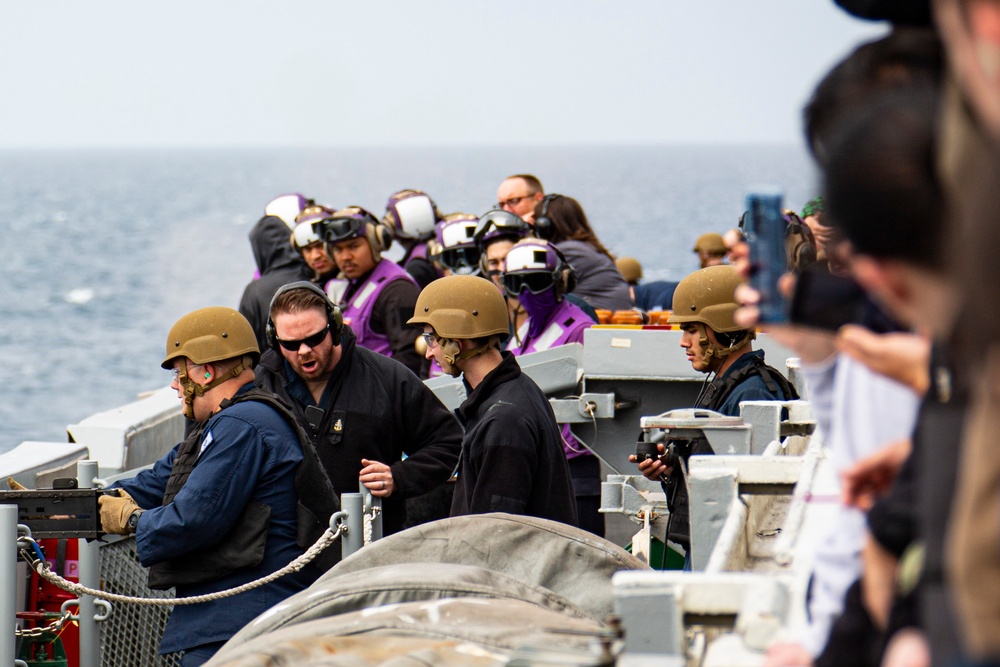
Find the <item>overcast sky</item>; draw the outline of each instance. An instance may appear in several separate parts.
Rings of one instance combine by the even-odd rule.
[[[0,42],[1,148],[78,147],[573,144],[800,142],[800,109],[818,79],[856,44],[882,33],[885,28],[850,17],[828,0],[641,0],[617,2],[590,0],[362,0],[111,2],[6,2],[0,12],[5,34]]]

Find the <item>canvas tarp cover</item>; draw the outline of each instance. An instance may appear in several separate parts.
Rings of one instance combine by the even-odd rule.
[[[532,615],[557,616],[561,626],[581,623],[599,633],[605,618],[614,612],[611,576],[618,570],[649,569],[646,565],[616,545],[577,528],[537,518],[507,514],[468,515],[424,524],[374,542],[332,568],[309,588],[268,611],[231,639],[218,657],[225,657],[263,634],[272,641],[295,625],[308,625],[316,636],[376,632],[393,634],[401,625],[411,635],[433,638],[461,639],[511,649],[506,640],[524,643],[532,633],[545,632]],[[462,614],[476,613],[448,630],[436,626],[426,635],[418,624],[396,618],[395,608],[442,604],[454,612],[460,599]],[[508,617],[500,612],[515,604],[532,612],[520,611]],[[363,630],[353,617],[360,613],[365,619]],[[386,627],[379,629],[374,621],[379,618],[387,621]]]
[[[230,640],[206,667],[412,667],[443,666],[495,667],[508,664],[515,652],[557,656],[561,665],[599,665],[595,639],[603,630],[601,623],[575,618],[528,602],[506,599],[453,598],[438,600],[389,605],[291,625],[246,641]]]

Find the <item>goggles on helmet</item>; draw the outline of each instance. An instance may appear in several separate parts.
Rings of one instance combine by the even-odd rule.
[[[435,258],[442,266],[456,274],[465,275],[477,274],[479,270],[480,251],[476,246],[474,240],[477,219],[474,215],[459,213],[448,215],[445,220],[436,230],[437,239],[441,247],[440,253]]]
[[[364,236],[365,230],[365,221],[354,218],[327,218],[321,222],[324,240],[328,243],[334,243],[345,240]]]
[[[501,278],[505,291],[514,298],[526,288],[535,295],[548,290],[554,286],[560,262],[555,250],[544,241],[526,240],[518,243],[508,253],[505,260],[505,270]]]
[[[471,275],[479,272],[479,264],[480,252],[478,248],[474,246],[467,246],[465,247],[456,247],[443,249],[436,259],[442,266],[456,274],[463,275]]]
[[[476,243],[481,246],[485,243],[499,237],[506,237],[523,238],[529,236],[532,231],[531,226],[518,216],[503,210],[491,210],[481,217],[475,231],[474,236]]]
[[[533,272],[531,273],[503,273],[501,279],[504,290],[508,295],[516,298],[526,289],[533,294],[539,294],[553,288],[555,281],[555,275],[551,272]]]

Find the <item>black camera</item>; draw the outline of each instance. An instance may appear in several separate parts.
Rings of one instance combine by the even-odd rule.
[[[693,440],[688,433],[675,433],[668,430],[657,434],[650,440],[639,440],[636,444],[636,463],[656,458],[669,468],[674,469],[680,460],[690,457],[693,447]],[[664,445],[664,452],[660,453],[658,447],[659,443]]]

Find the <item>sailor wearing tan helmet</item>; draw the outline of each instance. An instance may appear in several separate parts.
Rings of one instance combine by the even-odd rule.
[[[712,232],[703,234],[697,238],[693,251],[698,256],[701,268],[723,264],[727,255],[728,249],[722,235]]]
[[[680,282],[674,294],[672,314],[667,322],[680,325],[682,332],[680,343],[694,369],[714,376],[705,383],[693,407],[710,409],[728,416],[739,416],[741,401],[797,399],[797,393],[780,372],[764,363],[764,352],[751,348],[756,331],[743,329],[733,321],[733,315],[739,306],[733,293],[742,280],[734,267],[725,265],[704,268],[689,275]],[[658,458],[638,462],[639,469],[647,479],[666,481],[668,504],[671,514],[668,537],[687,549],[690,542],[688,500],[681,465],[669,466]],[[700,439],[693,441],[688,455],[714,453],[707,440]],[[636,462],[634,454],[629,460]]]
[[[534,516],[574,525],[578,524],[570,472],[563,450],[559,428],[545,395],[521,370],[513,354],[499,350],[502,342],[509,334],[506,303],[493,282],[474,276],[450,276],[433,282],[420,293],[411,325],[422,325],[427,345],[426,357],[435,359],[446,372],[455,377],[462,375],[470,395],[457,411],[466,427],[451,514],[455,516],[480,513],[501,512]]]
[[[149,568],[149,587],[160,589],[175,587],[179,598],[213,593],[248,583],[276,571],[301,555],[322,531],[300,523],[299,502],[317,517],[328,517],[337,507],[333,490],[289,411],[268,391],[255,388],[253,368],[260,354],[250,323],[235,310],[223,307],[199,309],[179,319],[168,334],[163,368],[173,371],[172,385],[182,402],[185,415],[198,423],[191,435],[146,471],[115,484],[121,496],[102,496],[100,512],[103,531],[115,534],[133,534],[140,563]],[[160,653],[185,652],[180,664],[188,666],[204,664],[221,645],[256,616],[311,583],[323,570],[311,567],[227,599],[175,607],[160,642]],[[319,475],[307,482],[300,477],[304,470]]]

